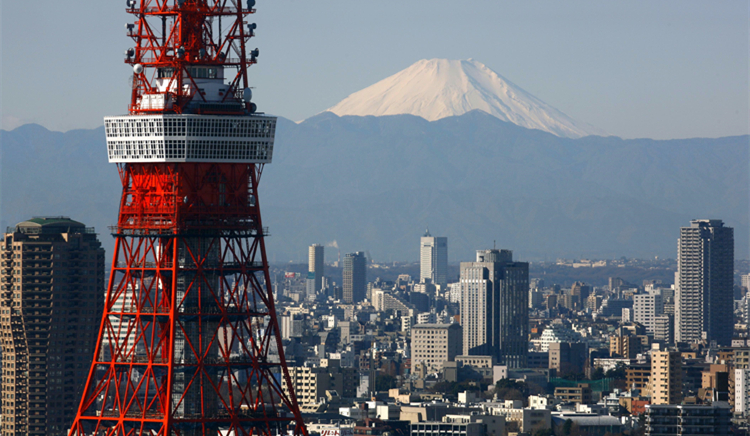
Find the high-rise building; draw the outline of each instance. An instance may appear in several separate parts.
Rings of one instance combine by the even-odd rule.
[[[660,342],[665,345],[673,344],[673,320],[672,315],[666,314],[655,316],[654,321],[654,332],[653,337],[654,341]]]
[[[645,328],[648,334],[653,335],[655,328],[656,317],[662,314],[664,310],[663,299],[660,294],[639,294],[633,296],[634,301],[633,308],[633,320],[638,323],[642,324]]]
[[[427,229],[421,240],[420,247],[420,283],[429,280],[436,284],[443,285],[447,284],[447,270],[448,266],[447,241],[447,237],[433,237]]]
[[[678,265],[675,304],[675,342],[715,341],[719,346],[730,346],[733,332],[733,284],[734,248],[733,229],[725,226],[721,220],[693,220],[690,227],[681,227],[678,252]]]
[[[312,244],[308,250],[308,266],[307,289],[307,294],[308,298],[313,297],[319,293],[322,289],[324,270],[324,246],[317,244]]]
[[[93,229],[66,217],[36,217],[20,223],[6,233],[0,245],[2,268],[0,275],[2,285],[0,327],[3,337],[2,418],[1,435],[65,435],[72,424],[86,379],[87,371],[92,359],[104,303],[104,251]]]
[[[680,404],[682,400],[682,360],[681,353],[677,351],[657,350],[653,350],[651,354],[651,376],[650,380],[651,398],[651,404]]]
[[[351,253],[346,254],[343,261],[343,301],[346,303],[357,303],[363,301],[366,296],[366,258],[364,252]]]
[[[460,277],[462,295],[461,304],[461,324],[463,328],[463,355],[489,355],[495,357],[498,363],[513,368],[525,367],[528,353],[528,302],[529,280],[528,262],[513,262],[511,250],[477,250],[476,262],[461,262]]]

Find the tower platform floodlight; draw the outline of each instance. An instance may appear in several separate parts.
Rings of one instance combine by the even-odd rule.
[[[124,26],[134,45],[125,51],[125,62],[132,67],[132,89],[128,115],[104,117],[109,162],[116,163],[123,188],[117,224],[112,227],[115,245],[94,359],[70,436],[191,436],[308,435],[293,390],[285,394],[284,385],[292,385],[286,365],[272,290],[264,238],[268,233],[261,220],[258,186],[264,165],[272,161],[276,118],[258,112],[248,82],[247,69],[258,61],[259,49],[245,49],[257,28],[246,20],[255,12],[253,0],[126,0],[126,11],[132,19]]]

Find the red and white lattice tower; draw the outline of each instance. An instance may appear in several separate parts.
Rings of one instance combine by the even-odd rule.
[[[109,162],[117,163],[123,189],[115,235],[116,239],[104,313],[94,359],[70,435],[225,436],[307,434],[293,391],[286,395],[281,386],[290,385],[270,281],[257,188],[264,164],[271,162],[276,118],[256,113],[248,84],[247,67],[255,63],[259,50],[246,51],[246,43],[254,34],[255,24],[247,21],[254,12],[255,0],[127,0],[127,10],[134,18],[125,28],[136,44],[126,51],[125,62],[133,66],[132,97],[128,115],[105,118]]]

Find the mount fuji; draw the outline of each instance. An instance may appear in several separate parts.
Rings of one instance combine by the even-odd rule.
[[[473,110],[482,110],[500,119],[525,128],[542,130],[561,137],[575,138],[592,135],[607,136],[604,132],[585,123],[575,120],[519,87],[481,63],[471,59],[463,60],[432,59],[419,61],[399,72],[351,95],[327,110],[337,115],[374,116],[409,114],[421,117],[429,121],[460,115]]]

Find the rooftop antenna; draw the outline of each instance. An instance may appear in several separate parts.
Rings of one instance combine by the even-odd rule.
[[[496,249],[496,240],[493,240],[493,249]]]

